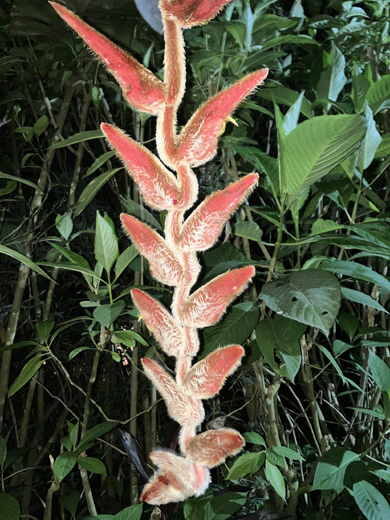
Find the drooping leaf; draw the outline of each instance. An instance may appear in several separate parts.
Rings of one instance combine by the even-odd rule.
[[[312,490],[329,490],[334,489],[338,494],[344,489],[344,478],[348,465],[356,461],[360,460],[359,455],[351,451],[336,447],[338,448],[333,448],[323,454],[316,469]]]
[[[28,383],[44,363],[45,359],[43,355],[37,355],[28,361],[23,367],[21,372],[12,385],[8,392],[8,396],[11,397],[18,391],[27,383]]]
[[[114,174],[123,169],[124,168],[116,168],[103,173],[91,181],[83,191],[80,196],[78,201],[74,209],[74,218],[81,214],[84,210],[91,202],[95,197],[98,192],[111,178]]]
[[[263,299],[267,306],[279,314],[292,319],[320,329],[327,335],[337,315],[340,304],[340,287],[339,283],[335,277],[328,272],[308,269],[289,274],[263,286],[262,293]]]
[[[77,460],[78,464],[89,472],[104,475],[106,476],[107,474],[105,466],[102,461],[96,458],[90,457],[78,457]]]
[[[265,468],[266,475],[269,482],[279,496],[285,501],[286,494],[285,483],[282,475],[278,467],[271,462],[267,458]]]
[[[50,276],[46,274],[46,272],[35,263],[27,257],[19,252],[0,244],[0,253],[11,257],[17,260],[25,265],[34,271],[48,279],[51,280]]]
[[[0,491],[0,520],[19,520],[21,512],[19,503],[16,498],[9,494],[3,491]]]
[[[69,146],[92,139],[103,138],[103,134],[101,130],[93,130],[91,131],[87,131],[78,133],[66,139],[53,144],[51,148],[56,149],[65,147]]]
[[[344,287],[342,287],[341,290],[342,297],[349,300],[359,304],[366,305],[386,313],[389,313],[386,309],[370,296],[360,291],[358,291]]]
[[[60,482],[70,473],[76,464],[77,460],[77,455],[73,452],[62,452],[56,459],[54,465],[54,471],[58,478]]]

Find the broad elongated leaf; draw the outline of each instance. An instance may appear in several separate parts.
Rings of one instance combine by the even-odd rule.
[[[281,168],[283,183],[289,198],[289,203],[293,202],[304,188],[308,187],[320,179],[351,155],[357,148],[366,131],[364,117],[356,115],[338,115],[336,116],[319,116],[303,122],[288,135],[284,138],[281,144]]]
[[[24,366],[21,372],[12,385],[8,392],[8,396],[11,397],[27,383],[28,383],[35,374],[43,364],[45,359],[42,355],[38,355],[28,361]]]
[[[285,500],[286,494],[285,485],[283,477],[279,469],[271,462],[267,458],[265,466],[266,475],[268,480],[278,495],[282,497],[283,500]]]
[[[76,464],[77,460],[77,455],[73,452],[64,452],[59,455],[56,459],[54,465],[54,471],[60,481],[62,481],[72,470]]]
[[[294,272],[275,281],[264,285],[262,291],[262,295],[266,305],[279,314],[292,319],[320,329],[327,335],[337,315],[340,304],[340,286],[338,280],[332,275],[324,271],[310,270],[301,270],[303,271]]]
[[[27,257],[19,252],[0,244],[0,253],[11,257],[21,262],[34,271],[48,279],[51,280],[50,276],[41,268]]]
[[[329,63],[326,69],[321,74],[319,82],[317,86],[317,95],[319,99],[328,99],[332,101],[336,101],[347,80],[344,72],[345,68],[345,59],[343,55],[336,45],[332,41],[332,49],[329,58]]]
[[[78,133],[62,141],[56,142],[58,143],[53,144],[51,148],[56,149],[65,147],[92,139],[103,138],[104,136],[101,130],[94,130],[88,131]]]
[[[338,260],[334,261],[330,260],[322,263],[322,268],[328,271],[357,279],[366,281],[370,283],[374,283],[390,292],[390,281],[372,269],[362,264],[351,261],[340,261]]]
[[[231,344],[241,344],[247,339],[254,329],[259,317],[259,312],[258,307],[251,302],[245,302],[234,306],[227,311],[226,316],[222,321],[215,326],[205,329],[203,333],[204,347],[201,357],[204,357],[219,347]]]
[[[109,432],[119,424],[117,421],[108,421],[97,425],[90,429],[86,433],[82,438],[79,444],[78,449],[95,439]]]
[[[111,304],[107,304],[96,307],[93,313],[94,318],[101,324],[108,327],[115,321],[124,309],[126,304],[122,299]]]
[[[315,473],[313,485],[313,490],[335,490],[339,494],[344,488],[344,479],[347,468],[352,462],[360,461],[359,455],[351,451],[346,450],[342,448],[333,448],[323,454],[319,462]]]
[[[114,174],[123,169],[124,168],[116,168],[103,173],[91,181],[81,194],[77,204],[74,211],[74,218],[81,214],[94,198],[98,192],[111,178]]]
[[[293,90],[283,87],[276,87],[274,88],[265,88],[258,92],[257,95],[258,97],[272,101],[275,101],[275,103],[284,105],[291,106],[296,102],[300,95],[299,93]],[[306,98],[303,98],[301,109],[302,114],[309,118],[313,117],[313,112],[311,104]]]
[[[0,520],[19,520],[21,512],[19,503],[16,498],[9,494],[3,491],[0,491]]]
[[[0,179],[4,179],[21,183],[27,185],[32,188],[39,192],[43,193],[41,189],[37,185],[30,181],[21,177],[19,177],[1,172],[0,173]]]
[[[389,313],[386,309],[370,296],[360,291],[353,290],[348,288],[342,287],[341,290],[342,297],[349,300],[359,304],[366,305],[386,313]]]
[[[370,367],[372,376],[375,382],[378,386],[383,392],[388,392],[390,388],[390,369],[386,363],[380,357],[375,354],[371,350],[369,351]]]
[[[369,167],[372,162],[375,156],[377,150],[382,140],[382,138],[377,129],[376,125],[371,108],[367,105],[365,111],[365,115],[367,122],[367,132],[358,151],[358,164],[361,170],[361,171]]]
[[[374,115],[380,110],[387,101],[390,95],[390,75],[386,75],[371,85],[368,91],[367,96],[367,101]]]
[[[353,486],[353,491],[355,500],[360,509],[367,518],[367,520],[387,520],[390,516],[390,505],[380,491],[367,481],[363,480],[364,481],[356,482]]]
[[[254,453],[245,453],[238,458],[234,463],[225,479],[234,480],[249,474],[252,475],[258,471],[263,465],[265,461],[265,452],[258,452]]]
[[[95,160],[93,164],[89,167],[84,177],[84,178],[90,175],[100,168],[101,166],[115,155],[115,151],[110,151],[103,154]]]
[[[96,458],[90,457],[78,457],[77,460],[78,464],[89,472],[103,475],[107,475],[106,469],[104,464],[103,463],[103,462]]]
[[[96,260],[102,264],[108,274],[119,255],[118,239],[115,233],[113,224],[110,218],[106,214],[103,218],[97,211],[96,218],[95,254]]]
[[[272,319],[267,319],[260,321],[256,328],[256,339],[261,352],[265,359],[274,370],[294,382],[295,376],[299,370],[301,361],[301,350],[299,340],[307,327],[303,324],[279,315],[277,315]],[[280,368],[274,357],[274,352],[283,364]]]
[[[245,221],[239,223],[234,226],[234,235],[242,237],[247,238],[254,241],[261,241],[262,231],[256,223],[252,222]]]

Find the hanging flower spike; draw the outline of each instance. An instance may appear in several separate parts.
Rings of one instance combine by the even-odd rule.
[[[123,93],[129,104],[138,110],[155,115],[160,111],[164,104],[165,100],[165,86],[151,71],[146,68],[130,55],[121,49],[107,38],[87,24],[71,11],[61,5],[54,2],[49,2],[52,6],[66,23],[72,27],[91,48],[109,69],[116,78],[122,89]]]
[[[159,364],[148,358],[144,358],[141,360],[145,372],[148,377],[154,384],[165,401],[170,417],[182,425],[195,427],[201,424],[204,419],[204,411],[202,403],[200,400],[193,399],[183,394],[174,380]]]
[[[170,356],[179,357],[183,356],[183,345],[185,342],[184,330],[178,324],[169,312],[164,308],[162,304],[144,292],[138,289],[133,289],[131,292],[132,299],[139,310],[142,318],[148,328],[153,334],[160,345],[164,352]],[[197,354],[193,351],[192,356]]]
[[[153,505],[158,505],[185,500],[189,496],[198,496],[204,493],[210,482],[210,475],[207,468],[198,466],[189,460],[174,453],[160,450],[151,453],[149,458],[160,468],[155,474],[150,482],[145,487],[141,495],[140,500]]]
[[[178,138],[176,155],[179,163],[186,163],[194,167],[199,166],[212,159],[216,153],[219,135],[224,123],[234,110],[245,98],[249,94],[264,81],[268,74],[268,69],[263,69],[250,74],[207,101],[196,111],[184,128]]]
[[[167,245],[164,239],[152,228],[129,215],[121,214],[121,220],[126,231],[139,250],[142,255],[146,257],[149,262],[151,271],[153,275],[158,281],[171,286],[177,286],[181,284],[184,278],[185,274],[182,266],[171,249]]]
[[[245,440],[235,429],[223,428],[218,430],[213,430],[207,431],[196,436],[186,445],[186,456],[196,464],[210,468],[220,465],[227,457],[236,455],[245,445]]]
[[[229,185],[223,190],[210,195],[188,218],[183,226],[180,238],[180,245],[184,251],[203,251],[209,249],[217,240],[223,228],[224,224],[241,203],[248,197],[258,181],[258,174],[250,174],[238,181]]]
[[[164,15],[168,18],[172,18],[178,22],[180,26],[187,29],[199,25],[206,23],[217,15],[222,8],[233,0],[160,0],[159,6]]]
[[[255,268],[252,266],[242,268],[230,271],[215,278],[213,280],[201,287],[189,297],[187,301],[181,309],[181,318],[184,325],[200,328],[208,327],[215,324],[221,318],[227,307],[236,297],[244,291],[251,279],[255,274]]]
[[[149,150],[126,135],[123,131],[109,124],[102,123],[101,128],[106,138],[113,149],[118,153],[129,173],[138,185],[147,204],[151,207],[158,210],[169,210],[175,208],[181,199],[181,195],[177,179],[174,176],[161,162],[157,157],[152,154]]]
[[[245,352],[242,346],[238,345],[231,345],[216,350],[210,354],[205,358],[194,365],[190,370],[184,380],[182,388],[188,396],[192,396],[195,399],[209,399],[216,395],[220,390],[224,384],[226,379],[240,364]]]

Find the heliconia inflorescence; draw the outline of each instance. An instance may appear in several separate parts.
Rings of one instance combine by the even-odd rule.
[[[267,68],[253,72],[208,100],[196,111],[178,136],[176,129],[177,110],[184,94],[185,68],[183,29],[204,24],[232,0],[159,0],[164,26],[165,50],[165,78],[163,82],[136,60],[63,6],[52,2],[54,9],[83,39],[117,79],[129,104],[139,111],[157,115],[156,143],[161,160],[113,125],[102,123],[101,128],[110,145],[117,153],[139,188],[146,203],[155,210],[166,210],[164,237],[147,225],[132,216],[122,214],[121,219],[125,230],[149,263],[152,274],[160,282],[175,287],[171,313],[155,299],[140,289],[132,289],[131,294],[143,320],[166,354],[176,358],[176,375],[175,379],[159,364],[148,358],[141,360],[144,370],[166,402],[169,415],[182,426],[179,443],[182,455],[162,450],[153,451],[149,456],[158,469],[144,489],[139,500],[156,505],[180,501],[190,496],[203,494],[211,481],[209,470],[240,451],[245,443],[243,437],[234,430],[227,428],[196,434],[196,430],[204,420],[203,399],[209,399],[219,392],[226,379],[240,364],[244,351],[240,345],[230,345],[216,350],[197,363],[191,364],[199,349],[198,329],[213,325],[221,318],[227,307],[249,284],[255,273],[253,266],[237,269],[218,276],[190,294],[201,269],[195,253],[211,248],[218,238],[226,222],[248,196],[258,181],[258,174],[250,174],[211,195],[184,220],[184,214],[197,200],[198,184],[192,168],[210,160],[216,155],[218,140],[225,123],[235,109],[267,76]]]

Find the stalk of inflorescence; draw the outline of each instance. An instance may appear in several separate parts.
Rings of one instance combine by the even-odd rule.
[[[61,5],[52,3],[59,15],[79,34],[117,79],[128,102],[136,110],[157,116],[156,139],[159,158],[115,126],[103,123],[101,128],[111,147],[115,150],[139,188],[145,203],[155,210],[167,212],[163,236],[141,221],[130,215],[122,214],[121,219],[126,232],[149,263],[151,272],[156,280],[174,288],[171,312],[145,291],[133,288],[131,295],[140,315],[166,355],[176,358],[175,379],[159,364],[149,357],[142,360],[144,371],[164,399],[170,416],[181,425],[179,443],[181,454],[163,450],[154,450],[149,457],[158,468],[141,494],[140,500],[155,505],[181,501],[190,496],[203,494],[210,483],[210,470],[241,450],[245,443],[243,436],[228,427],[196,434],[204,419],[203,400],[211,398],[219,392],[226,379],[240,364],[244,351],[241,345],[230,345],[219,348],[200,361],[193,363],[199,349],[198,329],[211,326],[218,322],[231,302],[245,290],[255,274],[255,268],[250,266],[226,272],[191,293],[201,271],[197,255],[215,244],[226,222],[257,184],[258,174],[250,174],[211,195],[186,217],[186,213],[194,204],[198,195],[198,182],[192,169],[211,160],[217,152],[218,138],[234,110],[267,76],[268,69],[255,71],[208,100],[195,112],[178,135],[176,126],[177,112],[185,92],[185,59],[183,29],[206,23],[230,0],[160,0],[165,42],[165,73],[163,82],[136,60]]]

